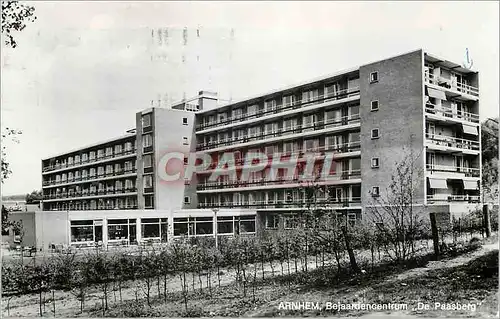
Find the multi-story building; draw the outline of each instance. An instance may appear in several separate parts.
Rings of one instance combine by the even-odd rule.
[[[114,243],[129,244],[148,240],[165,240],[181,236],[223,236],[297,227],[296,212],[304,208],[305,196],[304,187],[312,183],[302,178],[311,171],[319,191],[315,203],[343,215],[353,224],[362,217],[389,185],[396,165],[410,154],[415,164],[423,172],[415,182],[414,203],[431,211],[452,214],[468,211],[478,204],[481,174],[478,73],[418,49],[409,53],[336,73],[294,86],[219,106],[216,94],[202,91],[197,97],[181,102],[169,108],[151,108],[136,114],[136,128],[122,137],[42,160],[44,204],[39,220],[42,229],[57,220],[63,233],[44,237],[44,243],[88,244],[101,241],[106,245]],[[190,153],[211,158],[212,163],[177,181],[167,181],[162,178],[167,171],[176,167],[164,161],[166,155],[173,152],[185,154],[183,163],[177,165],[177,172],[192,164]],[[280,165],[272,167],[267,161],[244,177],[241,172],[252,163],[246,162],[248,155],[256,152],[279,160]],[[213,180],[213,174],[222,169],[226,173]],[[231,163],[223,162],[227,153],[231,153]],[[309,161],[309,154],[316,154],[313,161]]]

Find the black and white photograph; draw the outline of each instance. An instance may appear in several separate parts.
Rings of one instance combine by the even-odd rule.
[[[208,317],[498,318],[499,314],[499,51],[499,1],[31,1],[1,0],[1,206],[1,318],[50,317],[73,318]]]

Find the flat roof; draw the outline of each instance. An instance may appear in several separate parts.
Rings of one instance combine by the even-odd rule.
[[[475,71],[468,68],[465,68],[464,66],[457,63],[451,61],[451,60],[440,57],[434,54],[431,54],[427,52],[425,52],[425,56],[427,60],[433,63],[437,63],[446,68],[452,69],[465,74],[478,73],[478,71]]]

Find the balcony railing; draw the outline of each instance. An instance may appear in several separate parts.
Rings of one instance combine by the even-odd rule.
[[[105,190],[101,189],[96,191],[86,191],[76,192],[73,193],[63,192],[52,194],[47,194],[43,196],[44,200],[56,199],[79,198],[92,197],[104,195],[111,195],[116,194],[116,195],[132,193],[138,192],[136,188],[125,188],[123,189],[109,190]]]
[[[442,172],[458,173],[465,174],[465,177],[479,177],[480,175],[480,169],[478,168],[462,167],[455,166],[441,165],[435,165],[427,164],[427,170],[431,171]]]
[[[454,110],[450,108],[443,107],[439,107],[427,101],[425,111],[429,114],[433,114],[441,116],[448,118],[462,120],[469,122],[475,123],[479,123],[479,115],[462,111]]]
[[[106,160],[111,158],[115,158],[133,154],[137,151],[134,149],[130,149],[132,150],[126,150],[112,154],[104,155],[101,156],[96,158],[90,158],[86,160],[82,160],[79,162],[70,164],[66,163],[62,163],[51,165],[46,166],[42,168],[42,172],[47,172],[64,168],[68,168],[81,166],[87,164]]]
[[[349,199],[317,198],[315,202],[308,202],[303,199],[297,199],[287,200],[283,199],[269,200],[254,200],[252,201],[246,200],[238,202],[231,201],[214,203],[205,203],[203,202],[199,203],[198,208],[259,208],[263,209],[274,208],[305,208],[309,205],[316,208],[334,208],[360,206],[362,200],[358,197],[354,197]]]
[[[451,90],[478,97],[479,95],[479,89],[473,86],[458,82],[445,78],[441,76],[437,76],[429,73],[430,72],[425,72],[425,81],[429,83],[444,87]]]
[[[300,150],[285,151],[278,153],[264,153],[270,158],[275,156],[279,156],[283,161],[292,156],[298,156],[298,162],[302,161],[306,159],[304,155],[309,153],[312,154],[316,154],[319,158],[319,156],[323,156],[327,153],[333,153],[338,154],[352,152],[360,150],[360,141],[353,141],[340,144],[334,144],[322,146],[306,150]],[[237,158],[233,161],[226,161],[228,168],[234,167],[235,168],[244,168],[246,159],[244,154],[239,158]],[[201,174],[215,170],[220,160],[218,161],[213,161],[210,167],[202,171],[197,171],[197,173]],[[269,163],[267,161],[266,163],[262,163],[262,165],[266,165]],[[252,167],[255,167],[255,164],[252,164]]]
[[[72,183],[76,184],[87,183],[101,180],[103,178],[131,174],[136,173],[136,169],[131,169],[127,170],[122,170],[117,172],[113,172],[104,174],[92,175],[82,176],[78,178],[69,179],[63,180],[55,180],[43,181],[43,186],[63,185]]]
[[[206,123],[198,124],[195,131],[199,131],[217,126],[230,124],[252,119],[272,114],[280,113],[288,110],[295,109],[311,105],[318,104],[333,100],[343,99],[359,93],[359,87],[354,87],[318,96],[318,97],[312,100],[305,100],[307,101],[297,100],[286,104],[278,105],[272,108],[258,111],[254,113],[244,113],[231,117],[227,117]]]
[[[441,135],[426,133],[427,142],[428,140],[432,144],[440,146],[451,147],[470,150],[479,151],[480,149],[479,141],[475,141],[464,139]]]
[[[338,119],[332,119],[294,126],[289,128],[283,128],[268,132],[266,131],[252,134],[248,134],[231,138],[230,137],[216,141],[210,141],[207,143],[199,143],[197,146],[197,151],[205,150],[218,147],[234,145],[254,141],[262,140],[267,138],[280,137],[311,131],[320,130],[331,127],[338,127],[354,123],[360,123],[360,118],[359,114],[352,114],[354,115],[345,116]]]
[[[225,189],[232,188],[239,188],[261,186],[276,185],[302,183],[307,183],[307,180],[303,180],[298,177],[279,177],[274,180],[268,180],[264,179],[247,181],[234,181],[230,180],[226,181],[208,182],[201,183],[197,185],[197,190]],[[346,180],[360,178],[361,176],[361,170],[352,170],[350,171],[341,171],[338,175],[330,176],[326,179],[321,179],[316,182],[326,182],[336,180]]]
[[[449,202],[460,201],[464,202],[475,203],[479,202],[480,198],[480,196],[476,195],[454,195],[440,194],[436,194],[434,195],[427,195],[427,200],[436,201],[444,201]]]
[[[112,208],[104,207],[106,206],[96,207],[92,207],[88,206],[84,207],[83,206],[79,207],[76,206],[71,208],[72,207],[66,207],[65,209],[61,208],[49,208],[49,210],[54,211],[60,211],[64,210],[64,211],[68,210],[75,211],[99,210],[121,210],[138,209],[138,205],[124,205],[122,206],[112,206]]]

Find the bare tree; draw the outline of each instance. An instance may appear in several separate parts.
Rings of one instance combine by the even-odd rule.
[[[423,213],[425,209],[422,201],[420,213],[416,208],[418,188],[423,176],[423,168],[418,165],[417,160],[421,155],[415,156],[411,150],[400,162],[396,163],[394,172],[389,185],[386,189],[378,194],[371,193],[373,200],[373,205],[369,209],[367,216],[371,216],[371,219],[374,223],[381,238],[383,247],[390,258],[398,262],[402,262],[415,255],[415,244],[416,238],[425,225]]]

